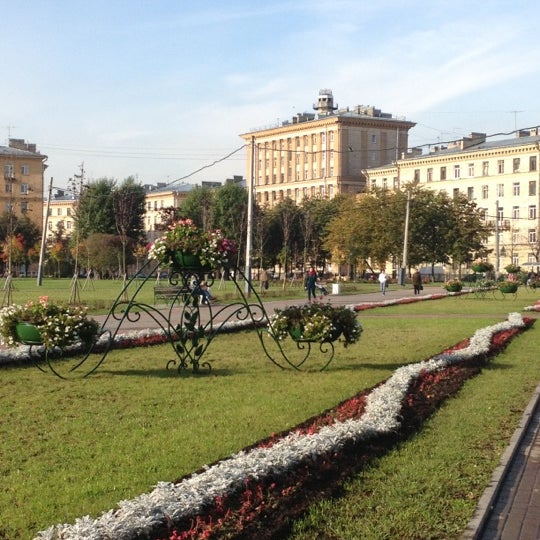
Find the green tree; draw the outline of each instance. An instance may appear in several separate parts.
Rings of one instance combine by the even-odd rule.
[[[226,237],[234,240],[237,244],[239,249],[237,263],[239,267],[246,236],[247,224],[248,194],[245,188],[236,183],[228,182],[224,185],[216,190],[213,199],[213,227],[222,230]]]
[[[145,191],[143,187],[136,183],[134,177],[129,177],[118,187],[113,189],[112,194],[112,199],[116,228],[122,244],[122,251],[121,272],[125,277],[127,258],[128,254],[127,250],[128,240],[132,243],[139,241],[144,237]],[[129,259],[133,259],[130,255]]]
[[[206,231],[214,227],[214,218],[213,214],[214,206],[214,191],[207,187],[195,186],[188,194],[182,205],[182,216],[193,220],[196,225]]]
[[[82,189],[74,214],[74,218],[76,229],[80,239],[88,238],[92,234],[98,233],[105,234],[116,234],[116,226],[114,214],[113,198],[112,194],[116,184],[112,179],[103,178],[90,183]]]

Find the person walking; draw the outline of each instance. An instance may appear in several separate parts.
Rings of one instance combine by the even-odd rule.
[[[422,282],[422,278],[421,274],[417,268],[416,271],[413,273],[412,280],[415,295],[420,294],[420,292],[423,288]]]
[[[308,272],[305,280],[304,287],[307,291],[308,297],[308,302],[311,302],[312,298],[316,300],[316,284],[317,276],[314,268],[312,266]]]
[[[388,275],[386,274],[385,269],[382,269],[378,277],[378,278],[380,285],[380,289],[382,293],[382,295],[385,295],[387,286],[388,279]]]

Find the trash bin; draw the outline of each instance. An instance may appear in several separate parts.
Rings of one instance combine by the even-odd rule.
[[[339,295],[340,293],[340,283],[335,283],[333,284],[332,285],[332,294],[335,295]]]

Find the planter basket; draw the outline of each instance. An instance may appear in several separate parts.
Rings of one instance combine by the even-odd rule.
[[[461,285],[456,285],[452,286],[449,286],[445,287],[448,292],[459,292],[462,290],[463,286]]]
[[[38,330],[33,324],[21,322],[16,325],[16,330],[17,336],[20,342],[27,345],[41,345],[43,342],[40,334]]]
[[[489,263],[477,263],[479,264],[474,264],[471,266],[472,270],[476,273],[482,273],[490,271],[494,270],[493,269],[493,265]]]
[[[208,266],[203,266],[199,256],[193,254],[178,251],[174,253],[174,260],[173,267],[180,269],[193,269],[205,271],[209,271],[212,269]]]
[[[516,283],[510,283],[512,284],[508,284],[500,285],[499,287],[500,291],[504,293],[508,293],[513,294],[511,293],[516,293],[518,289],[518,284]]]

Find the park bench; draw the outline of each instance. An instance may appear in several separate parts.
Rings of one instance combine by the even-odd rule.
[[[183,294],[181,293],[190,294],[190,290],[186,287],[166,286],[154,286],[154,303],[157,303],[157,300],[165,300],[166,303],[169,303],[170,301],[174,301],[177,297],[181,299]]]

